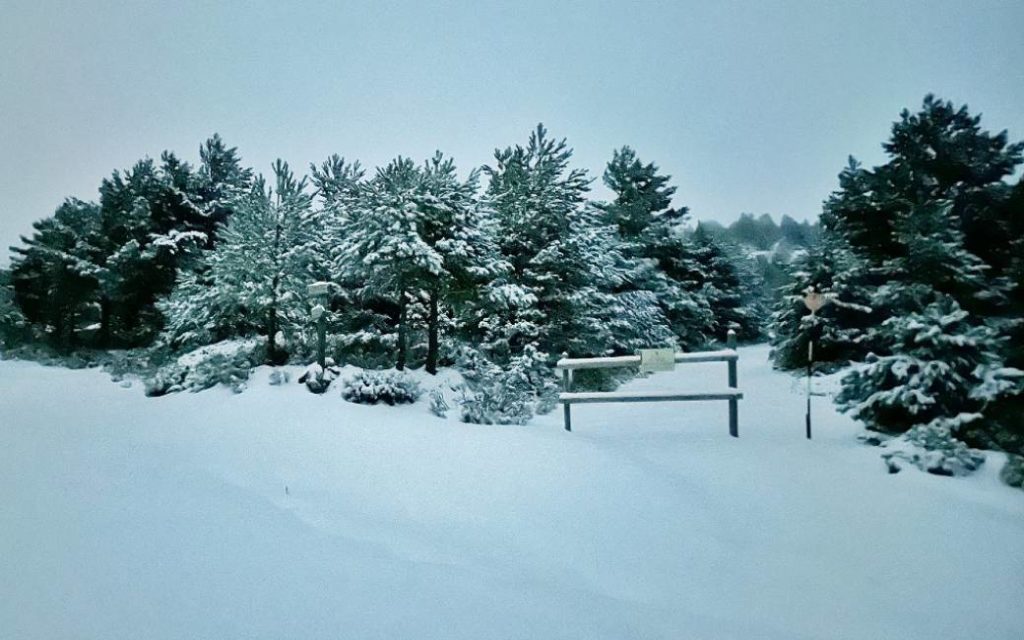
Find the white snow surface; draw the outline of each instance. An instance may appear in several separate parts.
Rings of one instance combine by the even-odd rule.
[[[765,346],[740,349],[740,439],[728,437],[726,402],[592,405],[573,407],[573,433],[562,431],[560,410],[522,427],[461,424],[454,406],[446,421],[429,414],[427,393],[416,405],[397,407],[346,404],[336,387],[317,397],[298,384],[270,386],[268,368],[259,369],[242,395],[223,389],[146,399],[137,385],[125,390],[96,369],[74,371],[15,361],[0,361],[0,637],[13,639],[442,638],[448,639],[801,638],[1020,638],[1024,616],[1024,493],[998,484],[1001,456],[992,453],[978,474],[956,480],[909,470],[888,476],[876,449],[855,442],[858,425],[833,411],[827,398],[814,397],[814,440],[803,438],[804,382],[769,368]],[[725,386],[725,363],[687,365],[628,385],[631,390],[696,390]],[[418,372],[428,391],[434,379]]]

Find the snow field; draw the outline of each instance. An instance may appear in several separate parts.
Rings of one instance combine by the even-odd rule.
[[[770,370],[764,346],[740,350],[740,439],[728,437],[726,402],[573,406],[573,434],[562,431],[560,410],[520,427],[468,425],[429,414],[427,395],[411,407],[365,406],[343,402],[336,387],[316,397],[297,384],[270,386],[266,367],[256,371],[247,391],[236,396],[226,389],[145,399],[140,384],[124,390],[99,371],[71,371],[21,362],[0,361],[0,560],[0,636],[15,638],[915,638],[1017,638],[1024,619],[1024,495],[997,483],[1001,457],[992,453],[980,472],[964,479],[941,478],[910,470],[888,476],[876,450],[854,442],[858,426],[833,410],[825,397],[814,397],[814,441],[803,439],[803,380]],[[630,389],[716,389],[725,385],[725,363],[687,365],[631,383]],[[437,383],[420,372],[425,390]]]

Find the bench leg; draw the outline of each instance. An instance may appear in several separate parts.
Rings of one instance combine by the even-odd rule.
[[[564,428],[566,432],[571,432],[571,422],[570,405],[568,402],[563,404]]]
[[[738,399],[729,399],[729,432],[732,437],[739,437],[738,430]]]

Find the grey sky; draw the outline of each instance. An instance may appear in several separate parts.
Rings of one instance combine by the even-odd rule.
[[[287,3],[145,2],[48,3],[5,0],[0,9],[0,264],[6,261],[6,247],[69,194],[93,200],[101,177],[168,148],[195,162],[200,141],[217,131],[261,172],[279,155],[301,169],[335,152],[373,167],[398,154],[424,159],[437,147],[454,156],[463,170],[489,161],[495,147],[522,142],[539,120],[576,148],[576,162],[598,177],[613,148],[627,143],[671,174],[679,188],[675,204],[688,204],[696,217],[729,221],[744,211],[814,217],[849,153],[871,163],[882,159],[879,145],[902,107],[915,107],[929,90],[982,112],[987,128],[1010,130],[1011,139],[1024,139],[1024,2],[758,2],[754,3],[612,2]]]

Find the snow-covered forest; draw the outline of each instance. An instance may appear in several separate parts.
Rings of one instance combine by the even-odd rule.
[[[327,637],[308,616],[333,600],[301,583],[313,573],[331,593],[360,604],[323,615],[366,636],[489,637],[486,615],[517,631],[507,637],[672,637],[682,627],[713,637],[1008,637],[1019,627],[1021,505],[1024,474],[1024,146],[962,106],[928,95],[918,107],[896,114],[880,165],[867,168],[851,156],[814,222],[746,213],[730,224],[693,219],[671,176],[629,145],[614,150],[599,177],[576,166],[570,142],[540,125],[481,167],[464,167],[440,151],[425,160],[399,156],[375,169],[338,154],[301,168],[280,159],[262,173],[217,134],[202,143],[196,164],[169,151],[110,174],[95,201],[69,197],[21,238],[0,281],[0,417],[15,421],[0,430],[0,494],[23,518],[5,534],[25,551],[0,560],[0,575],[36,571],[68,544],[60,532],[78,525],[99,556],[76,555],[115,567],[122,544],[136,570],[150,538],[190,561],[132,579],[152,605],[162,582],[194,584],[182,571],[210,572],[207,553],[223,553],[240,582],[265,580],[234,537],[251,534],[271,562],[281,601],[248,620],[230,616],[239,582],[223,574],[194,595],[220,604],[215,616],[177,592],[173,600],[197,622],[162,628],[161,637],[280,633]],[[652,347],[687,352],[724,348],[731,332],[739,341],[742,437],[725,445],[724,407],[580,410],[581,433],[560,431],[558,359],[630,355]],[[114,607],[97,606],[80,575],[34,574],[0,612],[21,633],[38,625],[56,596],[30,597],[53,577],[79,611],[51,618],[48,630],[119,628],[118,638],[147,629],[146,611],[112,621]],[[646,376],[633,368],[578,371],[575,390],[647,389],[661,381],[699,390],[725,375],[705,364],[699,372]],[[369,580],[366,590],[300,551],[274,555],[297,540]],[[221,530],[209,547],[193,548],[158,529]],[[813,393],[819,420],[814,450],[796,448]],[[677,608],[668,597],[690,572],[708,589]],[[811,612],[795,606],[789,593],[810,583],[823,585]],[[424,627],[437,607],[462,622],[454,633]],[[401,597],[400,617],[373,616],[372,600]],[[822,610],[840,599],[851,604],[836,628]],[[758,605],[737,614],[724,603],[737,591]],[[748,569],[760,563],[786,577],[776,584]],[[541,485],[580,497],[536,498]],[[507,611],[481,600],[480,593],[501,594]],[[825,305],[811,314],[804,298],[816,292]],[[129,571],[106,586],[123,596]],[[142,503],[172,504],[177,520]],[[622,512],[643,530],[610,524]],[[59,466],[71,468],[78,480],[64,487]],[[76,521],[75,508],[94,502],[97,510]],[[71,404],[43,405],[58,390]],[[561,603],[585,612],[562,618]],[[896,600],[922,621],[908,623]],[[27,516],[45,502],[53,513]],[[36,521],[47,532],[31,544]],[[598,181],[611,197],[592,196]],[[241,517],[247,533],[225,521]]]
[[[265,176],[244,165],[239,152],[216,135],[202,144],[196,167],[169,151],[103,179],[97,202],[69,198],[24,237],[2,279],[1,330],[7,356],[97,362],[146,377],[148,395],[243,381],[255,364],[309,364],[317,355],[315,311],[321,316],[329,361],[374,369],[456,368],[466,373],[464,418],[482,423],[524,422],[553,406],[552,364],[556,358],[629,354],[647,346],[694,350],[722,342],[731,328],[743,342],[771,341],[774,366],[795,371],[806,367],[810,338],[825,371],[858,362],[845,377],[838,403],[873,431],[1024,454],[1024,217],[1024,187],[1015,174],[1024,146],[987,131],[969,109],[927,95],[919,109],[901,113],[884,145],[889,160],[869,170],[851,158],[815,225],[746,214],[730,226],[691,220],[670,178],[628,146],[615,151],[600,178],[614,198],[601,202],[588,197],[595,177],[574,166],[571,146],[539,125],[524,142],[498,149],[489,165],[461,170],[441,152],[421,162],[400,156],[373,171],[336,154],[303,173],[279,159]],[[237,339],[248,345],[228,358],[216,348],[182,366],[181,354]],[[813,317],[801,302],[808,289],[822,292],[830,304]],[[625,379],[606,374],[583,377],[581,385],[611,388]],[[311,387],[325,391],[333,374],[320,368]],[[516,389],[500,402],[482,400],[496,389]],[[309,293],[313,283],[325,283],[326,295]]]

